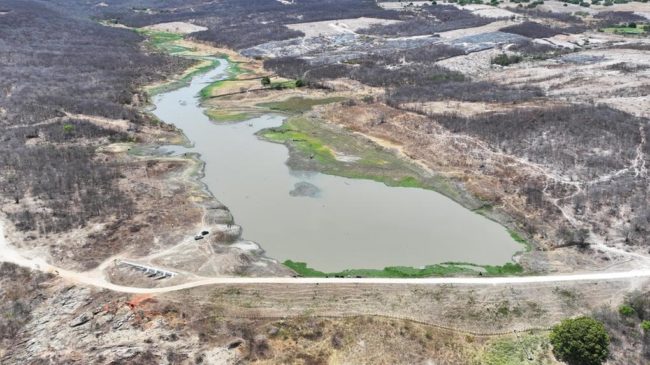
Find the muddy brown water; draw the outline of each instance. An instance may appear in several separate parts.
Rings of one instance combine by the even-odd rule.
[[[237,223],[243,227],[245,239],[257,241],[270,257],[283,261],[287,259],[306,262],[310,267],[329,272],[352,268],[382,268],[388,266],[410,266],[415,267],[444,262],[470,262],[478,264],[502,264],[509,261],[514,253],[522,249],[510,236],[504,227],[463,207],[450,199],[433,191],[414,188],[389,187],[374,181],[344,178],[312,172],[293,171],[286,165],[288,150],[285,146],[260,140],[254,133],[264,128],[281,126],[284,116],[270,114],[237,123],[217,124],[210,121],[199,104],[198,92],[212,81],[226,77],[227,62],[222,60],[219,66],[204,74],[194,77],[189,85],[154,97],[155,116],[179,127],[193,144],[192,148],[171,147],[172,152],[196,152],[206,164],[204,181],[215,197],[230,208]]]

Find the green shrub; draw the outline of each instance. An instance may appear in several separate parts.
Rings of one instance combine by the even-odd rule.
[[[522,61],[522,57],[518,55],[508,55],[504,53],[502,53],[493,58],[492,58],[491,62],[492,64],[496,64],[502,66],[506,66],[517,63]]]
[[[73,132],[75,128],[73,124],[69,124],[67,123],[63,125],[63,130],[65,133],[69,133]]]
[[[578,318],[568,319],[553,327],[550,336],[550,340],[553,347],[553,352],[558,359],[565,362],[570,365],[599,365],[603,363],[610,353],[608,348],[610,339],[602,323],[592,318],[583,316]]]
[[[631,306],[627,304],[624,304],[619,307],[619,312],[622,316],[627,317],[634,315],[637,312]]]
[[[650,331],[650,321],[646,320],[645,320],[641,322],[641,327],[644,332],[646,332]]]

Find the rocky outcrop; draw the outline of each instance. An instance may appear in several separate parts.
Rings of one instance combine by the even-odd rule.
[[[239,349],[228,350],[225,342],[221,345],[201,341],[197,333],[176,318],[177,309],[159,304],[158,300],[127,296],[106,291],[99,291],[78,287],[65,287],[55,279],[50,289],[40,289],[38,295],[48,298],[32,311],[32,320],[25,324],[15,339],[16,346],[0,349],[0,364],[50,363],[55,364],[112,364],[117,363],[150,364],[199,363],[218,364],[233,364],[242,359]]]

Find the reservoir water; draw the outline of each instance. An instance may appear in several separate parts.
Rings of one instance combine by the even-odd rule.
[[[504,227],[463,207],[445,196],[430,190],[390,187],[374,181],[344,178],[311,172],[292,171],[286,164],[288,150],[285,146],[260,140],[255,134],[258,130],[281,125],[284,117],[272,114],[237,123],[217,124],[210,121],[199,104],[198,92],[212,81],[226,77],[227,62],[223,59],[219,66],[209,72],[194,77],[188,86],[154,96],[155,115],[162,120],[180,127],[194,146],[188,151],[198,153],[206,164],[204,181],[215,197],[229,207],[237,223],[243,227],[244,238],[259,243],[268,256],[283,261],[287,259],[306,262],[310,267],[329,272],[352,268],[382,268],[388,266],[421,266],[449,261],[482,264],[502,264],[508,262],[515,252],[522,249],[510,236]],[[300,194],[300,190],[313,190],[310,195]],[[188,149],[172,148],[180,152]]]

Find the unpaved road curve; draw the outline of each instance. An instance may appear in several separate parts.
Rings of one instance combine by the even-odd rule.
[[[62,269],[51,265],[39,258],[30,258],[28,254],[22,253],[8,243],[3,231],[3,222],[0,221],[0,262],[8,262],[35,270],[54,274],[68,281],[84,285],[126,293],[143,294],[157,294],[211,285],[254,284],[296,284],[300,285],[311,284],[406,284],[429,285],[452,284],[495,285],[591,281],[626,280],[645,278],[650,278],[650,269],[643,269],[620,272],[605,272],[558,275],[510,277],[446,277],[407,279],[373,278],[303,278],[281,277],[211,277],[199,278],[190,282],[171,286],[155,288],[142,288],[119,285],[111,283],[104,277],[100,270],[96,270],[85,272],[78,272]]]

